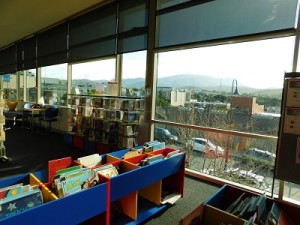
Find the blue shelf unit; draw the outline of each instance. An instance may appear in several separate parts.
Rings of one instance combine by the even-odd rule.
[[[140,155],[135,157],[124,159],[123,155],[130,150],[128,149],[101,155],[104,160],[100,167],[110,163],[119,168],[119,173],[116,177],[109,178],[103,175],[99,174],[101,183],[93,187],[65,197],[50,200],[45,202],[41,205],[10,217],[0,219],[0,225],[22,225],[27,223],[23,221],[29,221],[28,223],[34,225],[42,225],[62,224],[66,225],[83,224],[87,225],[96,224],[114,225],[121,224],[140,224],[155,214],[165,209],[169,206],[161,202],[163,190],[166,189],[179,193],[183,198],[185,154],[183,153],[143,166],[138,165],[139,160],[158,154],[162,154],[166,156],[168,152],[175,150],[173,149],[163,149]],[[48,167],[48,170],[34,172],[6,178],[0,180],[0,188],[9,186],[21,182],[25,184],[30,182],[30,174],[34,174],[41,186],[46,187],[50,195],[54,195],[51,188],[51,181],[55,170],[78,164],[77,160],[72,160],[71,164],[68,156],[67,163],[65,163],[66,158],[62,159],[63,163],[58,160],[53,168]],[[118,213],[116,214],[116,208]]]
[[[72,225],[81,223],[101,214],[106,213],[107,207],[107,183],[103,183],[94,187],[63,198],[45,202],[41,205],[7,218],[0,219],[0,225],[10,225],[12,224],[17,225],[29,224],[34,225],[50,225],[57,224]],[[30,173],[20,175],[11,177],[6,179],[0,180],[0,188],[6,187],[12,185],[19,183],[29,184],[29,179]],[[48,183],[48,176],[47,178],[48,171],[38,171],[33,173],[41,182]]]

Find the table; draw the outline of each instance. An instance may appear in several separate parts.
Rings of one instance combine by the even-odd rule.
[[[16,124],[16,119],[21,118],[22,118],[23,112],[24,111],[15,111],[5,110],[4,112],[3,110],[3,115],[4,115],[7,122],[7,120],[9,121],[13,121],[12,127],[13,126]]]
[[[36,117],[40,117],[42,113],[47,109],[44,108],[31,108],[27,109],[24,109],[24,111],[29,113],[30,115],[30,128],[32,132],[34,129],[34,123],[33,119]]]

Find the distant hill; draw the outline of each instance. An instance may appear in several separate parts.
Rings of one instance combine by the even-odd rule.
[[[235,78],[224,78],[220,79],[220,78],[202,75],[186,74],[181,74],[177,75],[159,78],[158,81],[158,87],[171,87],[180,89],[199,90],[204,90],[222,92],[232,92],[232,83]],[[238,84],[238,89],[240,94],[247,93],[255,96],[258,95],[265,95],[281,98],[282,89],[257,89],[245,86],[247,85]],[[140,88],[145,87],[145,78],[131,78],[129,79],[123,79],[122,86],[126,88]],[[81,85],[88,84],[93,86],[97,83],[106,83],[108,80],[99,80],[91,81],[84,79],[78,80],[73,80],[73,85]]]
[[[123,87],[128,88],[140,88],[145,87],[145,78],[133,78],[129,79],[123,79],[122,84]]]
[[[181,74],[167,77],[159,78],[158,81],[158,87],[171,87],[180,89],[199,90],[203,90],[223,92],[232,92],[232,83],[235,78],[223,78],[222,80],[219,78],[209,76],[188,74]],[[255,96],[258,95],[266,95],[276,97],[281,97],[282,89],[257,89],[238,84],[238,89],[240,94],[246,93],[250,93]],[[134,78],[132,79],[123,79],[123,87],[139,88],[144,87],[145,83],[145,78]]]
[[[158,86],[167,87],[173,87],[177,88],[188,87],[200,88],[207,87],[213,87],[219,89],[220,89],[220,86],[229,86],[231,87],[233,79],[234,78],[229,78],[223,79],[207,76],[202,75],[182,74],[178,75],[166,77],[165,77],[158,79]]]

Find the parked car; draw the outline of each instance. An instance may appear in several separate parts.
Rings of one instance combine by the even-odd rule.
[[[172,142],[176,142],[178,141],[178,137],[175,135],[171,134],[171,132],[167,129],[159,127],[155,127],[154,135],[154,139],[160,141],[162,141],[168,143]]]
[[[209,140],[204,138],[193,138],[189,140],[188,140],[186,145],[188,146],[186,147],[190,146],[193,148],[191,149],[195,151],[204,152],[202,153],[209,151],[207,152],[212,152],[218,155],[224,155],[225,152],[223,148],[219,146],[216,145]]]
[[[263,166],[267,166],[268,167],[273,168],[275,164],[275,160],[276,156],[275,154],[268,151],[262,150],[255,148],[251,148],[246,150],[242,154],[241,159],[246,162],[250,162],[259,164]]]
[[[268,185],[264,176],[257,174],[252,172],[252,170],[242,170],[238,168],[230,168],[224,171],[224,172],[226,175],[227,178],[228,176],[234,178],[233,181],[237,181],[234,179],[238,179],[242,183],[246,184],[250,182],[259,186],[260,188],[263,184],[264,187],[268,187]],[[240,180],[244,180],[245,181],[242,181]]]

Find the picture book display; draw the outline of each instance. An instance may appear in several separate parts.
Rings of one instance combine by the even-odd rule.
[[[118,175],[119,173],[116,167],[111,164],[107,164],[109,165],[102,166],[94,169],[94,171],[95,171],[101,174],[110,178],[111,178]]]
[[[67,196],[78,192],[84,189],[92,187],[99,183],[99,178],[96,172],[87,168],[83,168],[79,165],[76,166],[73,166],[69,168],[58,170],[54,178],[52,186],[55,193],[59,198]]]
[[[43,204],[43,198],[41,190],[36,186],[26,185],[22,185],[24,184],[21,183],[17,184],[0,189],[0,219],[6,218],[28,210],[37,206]]]

